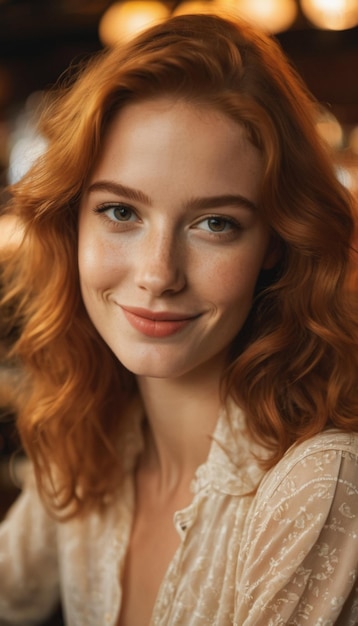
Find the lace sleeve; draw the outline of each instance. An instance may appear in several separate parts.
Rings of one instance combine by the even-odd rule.
[[[358,462],[357,455],[348,449],[329,448],[303,453],[297,450],[288,458],[283,459],[277,468],[260,487],[246,531],[239,557],[236,598],[235,625],[240,626],[331,626],[335,624],[342,626],[358,626],[358,600],[357,577],[358,555],[358,489],[357,480]]]
[[[23,492],[10,510],[6,518],[0,525],[0,626],[7,626],[11,624],[27,625],[37,624],[49,614],[58,600],[58,582],[56,536],[55,524],[46,513],[39,499],[34,480],[31,473]]]

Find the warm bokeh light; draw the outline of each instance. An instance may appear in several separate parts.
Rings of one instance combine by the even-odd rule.
[[[210,1],[206,0],[185,0],[180,3],[173,13],[173,15],[178,15],[208,13],[213,13],[215,14],[220,12],[220,8],[218,4],[215,0]]]
[[[213,0],[209,1],[201,0],[185,0],[179,4],[174,13],[176,15],[194,13],[214,13],[221,14],[233,17],[240,16],[250,22],[265,30],[273,33],[288,29],[294,21],[297,14],[297,6],[294,0]]]
[[[114,46],[118,41],[126,41],[146,28],[164,19],[169,16],[169,8],[161,2],[156,0],[128,0],[124,2],[116,2],[109,7],[102,17],[99,26],[99,34],[101,42],[107,46]]]
[[[288,30],[296,19],[298,8],[296,0],[182,0],[175,9],[173,15],[179,15],[193,13],[217,13],[232,16],[239,15],[248,21],[269,32],[276,33]],[[100,21],[99,30],[100,39],[104,45],[111,46],[120,41],[126,40],[147,27],[169,16],[170,12],[169,5],[157,0],[127,0],[120,2],[114,2],[107,10]],[[301,7],[308,19],[317,27],[326,29],[341,30],[354,27],[358,24],[358,0],[300,0]]]
[[[219,4],[227,7],[228,11],[242,16],[243,18],[266,31],[273,33],[277,33],[286,30],[291,26],[295,19],[297,14],[297,4],[294,0],[218,0]]]
[[[358,25],[358,0],[301,0],[301,6],[307,18],[316,26],[323,29],[338,30],[342,30],[354,27]]]

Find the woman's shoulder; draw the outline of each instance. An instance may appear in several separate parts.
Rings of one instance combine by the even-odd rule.
[[[338,429],[328,429],[317,434],[310,438],[292,445],[288,450],[282,459],[282,463],[294,463],[307,457],[312,455],[329,454],[330,451],[342,452],[343,454],[347,453],[356,457],[358,456],[358,432],[345,432]]]
[[[270,498],[275,491],[286,491],[290,488],[293,494],[310,485],[314,490],[320,484],[336,483],[341,485],[349,480],[358,491],[358,433],[341,431],[336,429],[330,429],[317,434],[306,440],[292,445],[280,461],[271,469],[266,474],[259,487],[258,497],[266,500]]]
[[[247,615],[249,624],[288,623],[302,624],[305,616],[310,624],[326,623],[353,624],[356,613],[354,590],[357,562],[358,480],[358,435],[332,430],[314,436],[291,447],[277,465],[267,472],[260,485],[247,518],[238,561],[238,587],[241,595],[236,623],[242,624]]]

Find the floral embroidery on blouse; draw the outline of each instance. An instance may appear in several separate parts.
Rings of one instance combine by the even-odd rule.
[[[289,449],[282,460],[270,471],[264,473],[256,459],[266,453],[250,440],[242,411],[231,405],[220,414],[207,461],[197,471],[192,483],[193,499],[189,506],[175,514],[173,522],[181,539],[180,545],[164,577],[154,608],[150,626],[357,626],[358,622],[358,435],[329,430]],[[138,418],[129,420],[132,425],[125,440],[127,475],[116,498],[112,499],[104,515],[94,513],[83,519],[58,524],[49,518],[41,504],[30,471],[28,485],[0,528],[0,626],[38,624],[52,609],[60,595],[67,626],[115,626],[121,606],[121,580],[133,516],[134,502],[133,467],[142,444],[140,409],[135,409]]]

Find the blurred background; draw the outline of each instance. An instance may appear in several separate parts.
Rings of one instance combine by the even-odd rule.
[[[42,138],[36,134],[35,122],[43,94],[55,84],[69,65],[81,62],[102,48],[129,38],[140,30],[169,15],[198,12],[223,12],[233,17],[240,15],[275,36],[321,106],[321,116],[318,122],[318,129],[332,148],[337,162],[337,174],[355,196],[358,192],[358,0],[152,0],[124,0],[113,2],[106,0],[0,0],[0,216],[6,199],[6,186],[19,179],[44,147]],[[0,515],[14,495],[12,486],[8,498],[3,487],[21,481],[21,476],[14,479],[12,466],[9,462],[18,447],[13,417],[7,408],[7,397],[0,398]],[[0,376],[9,376],[8,389],[11,396],[11,371],[3,366],[2,353],[13,337],[2,337],[0,319]],[[0,252],[8,242],[5,220],[0,219]],[[21,465],[13,464],[16,471],[21,471]]]
[[[201,11],[223,11],[232,15],[239,14],[275,35],[312,92],[322,105],[321,130],[347,169],[341,173],[349,186],[358,187],[355,161],[358,157],[358,0],[203,0],[199,1],[155,0],[125,0],[114,2],[106,0],[0,0],[0,188],[20,177],[30,160],[42,149],[41,139],[34,135],[32,121],[42,93],[53,85],[70,64],[76,64],[104,46],[111,46],[118,40],[127,38],[140,29],[170,14]]]

